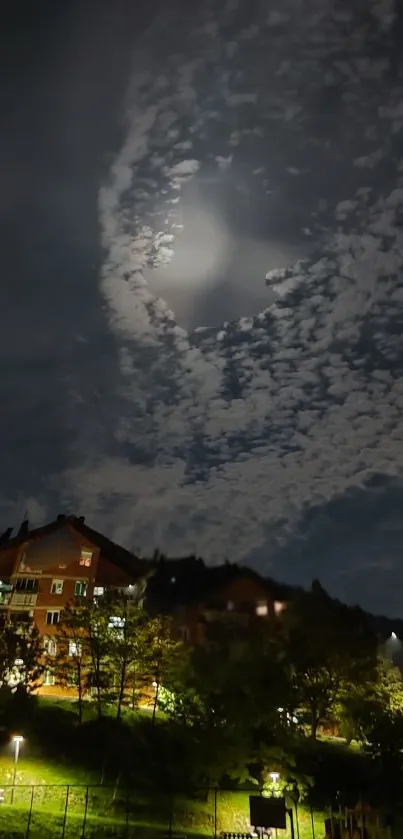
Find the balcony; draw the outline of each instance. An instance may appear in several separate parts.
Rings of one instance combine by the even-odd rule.
[[[33,593],[13,592],[13,593],[9,602],[9,606],[12,608],[28,608],[32,609],[36,606],[37,598],[37,593]]]

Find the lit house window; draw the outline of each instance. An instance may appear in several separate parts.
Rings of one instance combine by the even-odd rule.
[[[124,638],[124,629],[125,621],[124,617],[118,616],[110,616],[108,624],[108,629],[113,630],[115,638]]]
[[[274,610],[276,615],[280,615],[285,608],[286,608],[286,604],[280,601],[275,601],[274,604]]]
[[[60,617],[60,611],[56,611],[52,610],[51,611],[47,611],[46,616],[46,624],[49,625],[54,625],[59,623]]]
[[[111,616],[109,619],[108,628],[112,629],[113,628],[123,629],[125,622],[125,621],[124,617],[118,616]]]
[[[79,644],[75,641],[70,640],[69,643],[69,656],[77,656],[81,654],[81,645]]]
[[[53,673],[49,670],[45,670],[43,678],[43,685],[48,686],[54,686],[55,684],[55,678]]]
[[[53,580],[51,586],[51,592],[52,594],[61,595],[63,591],[63,581],[59,580]]]
[[[80,565],[84,566],[89,567],[91,566],[92,556],[92,551],[91,551],[87,549],[81,549],[80,561]]]
[[[44,645],[46,652],[51,656],[55,656],[57,652],[57,645],[56,641],[52,638],[47,638]]]
[[[87,583],[83,581],[76,581],[74,591],[74,595],[78,597],[85,597],[86,595],[87,587]]]
[[[261,601],[257,603],[256,608],[256,615],[260,617],[264,617],[268,615],[268,609],[267,602],[265,601]]]
[[[102,586],[94,586],[93,592],[94,596],[94,597],[103,596],[104,592],[104,587]]]

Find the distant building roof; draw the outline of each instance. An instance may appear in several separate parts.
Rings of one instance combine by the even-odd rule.
[[[156,567],[155,572],[147,587],[147,605],[150,610],[171,613],[182,607],[198,603],[205,603],[212,598],[216,599],[233,582],[242,579],[251,579],[267,591],[267,596],[275,600],[285,600],[290,597],[291,587],[263,577],[247,566],[239,566],[228,562],[217,566],[207,566],[202,559],[192,556],[177,559],[161,558]]]

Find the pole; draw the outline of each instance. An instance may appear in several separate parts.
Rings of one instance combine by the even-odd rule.
[[[172,830],[173,810],[173,796],[170,796],[170,802],[169,821],[169,831],[168,833],[169,839],[171,839],[172,835]]]
[[[82,839],[86,838],[85,837],[86,822],[87,818],[88,805],[89,789],[88,784],[86,787],[85,806],[83,822],[82,831]]]
[[[130,788],[126,787],[126,839],[128,839],[129,835],[129,789]]]
[[[66,825],[67,815],[68,805],[69,795],[70,785],[67,785],[66,796],[64,814],[63,822],[61,839],[64,839],[65,835],[65,831]]]
[[[14,791],[16,780],[16,775],[19,756],[20,741],[18,738],[14,740],[14,763],[13,782],[11,794],[11,806],[14,801]]]
[[[311,817],[312,835],[312,839],[315,839],[315,833],[314,818],[312,805],[310,809]]]
[[[217,788],[215,788],[214,791],[214,839],[217,839]]]
[[[32,814],[34,797],[35,786],[33,785],[32,784],[31,791],[31,795],[30,806],[27,825],[26,834],[26,839],[28,839],[30,830],[30,826]]]
[[[299,823],[298,814],[298,804],[296,800],[295,803],[295,813],[297,833],[297,839],[300,839]]]

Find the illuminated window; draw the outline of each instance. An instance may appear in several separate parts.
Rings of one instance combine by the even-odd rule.
[[[81,549],[80,561],[80,565],[84,566],[89,567],[91,566],[92,556],[92,551],[91,551],[87,549]]]
[[[275,601],[274,604],[274,610],[276,615],[280,615],[281,613],[286,607],[285,603],[279,601]]]
[[[77,656],[81,654],[81,645],[75,641],[70,640],[69,643],[69,656]]]
[[[63,581],[59,580],[53,580],[51,586],[51,592],[52,594],[61,595],[63,591]]]
[[[110,616],[108,624],[108,629],[113,631],[115,638],[123,639],[124,633],[125,619],[120,616]]]
[[[47,611],[46,616],[46,624],[49,625],[54,625],[59,623],[60,617],[60,611],[56,611],[52,610],[51,611]]]
[[[55,682],[55,678],[53,673],[49,670],[45,670],[43,678],[43,685],[48,686],[54,686]]]
[[[111,616],[109,619],[108,628],[110,629],[115,628],[119,629],[123,629],[125,622],[125,621],[124,617],[118,616]]]
[[[57,652],[57,645],[56,640],[52,638],[47,638],[49,639],[45,639],[45,649],[47,653],[51,656],[55,656]]]
[[[266,601],[261,601],[257,603],[256,608],[256,615],[260,617],[263,617],[268,615],[268,606]]]
[[[93,592],[95,597],[99,596],[103,596],[104,592],[104,587],[102,586],[94,586],[94,588]]]
[[[228,601],[227,604],[227,610],[229,611],[233,611],[234,607],[234,603],[232,601]]]
[[[78,597],[85,597],[86,595],[87,587],[87,583],[84,581],[76,581],[74,591],[74,595]]]

